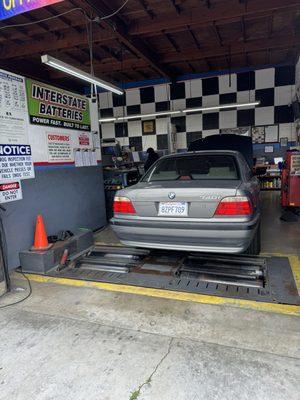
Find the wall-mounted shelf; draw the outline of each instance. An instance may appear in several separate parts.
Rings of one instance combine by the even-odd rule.
[[[261,191],[279,191],[282,189],[280,188],[260,188]]]

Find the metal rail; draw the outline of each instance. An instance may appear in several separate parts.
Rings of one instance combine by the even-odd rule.
[[[86,271],[112,272],[116,273],[127,274],[131,273],[143,275],[170,275],[170,277],[193,277],[200,281],[247,287],[251,287],[264,288],[266,279],[266,269],[265,260],[262,258],[243,256],[228,256],[205,254],[174,252],[158,251],[154,251],[116,246],[95,246],[93,250],[83,257],[81,257],[77,260],[76,267]]]
[[[218,255],[138,249],[118,246],[100,246],[96,245],[75,257],[70,257],[69,262],[62,270],[53,269],[48,275],[63,277],[71,279],[77,279],[114,284],[153,288],[207,295],[231,298],[251,300],[263,302],[300,305],[300,299],[288,258],[282,257],[259,257],[243,255]]]

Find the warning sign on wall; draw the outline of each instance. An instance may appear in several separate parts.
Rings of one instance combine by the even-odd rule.
[[[73,156],[71,146],[71,140],[70,135],[65,134],[61,134],[47,133],[48,151],[48,162],[68,162],[73,161]]]
[[[27,145],[22,145],[0,144],[0,182],[11,182],[17,180],[34,178],[34,170],[31,151],[31,146]]]
[[[82,146],[90,146],[90,139],[88,135],[89,134],[81,133],[79,136],[79,145]]]
[[[5,203],[20,200],[22,199],[22,192],[20,180],[15,182],[13,182],[0,184],[0,203]]]

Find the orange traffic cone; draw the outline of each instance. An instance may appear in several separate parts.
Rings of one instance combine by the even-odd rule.
[[[31,249],[37,251],[42,250],[46,250],[53,246],[51,245],[53,244],[49,244],[42,216],[41,215],[37,215],[34,239],[34,243]]]

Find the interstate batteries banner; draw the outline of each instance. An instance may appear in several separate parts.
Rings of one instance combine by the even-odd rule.
[[[26,87],[28,103],[28,108],[30,123],[37,125],[43,125],[67,129],[86,131],[91,131],[89,103],[88,99],[82,96],[69,92],[28,79],[26,81]]]

